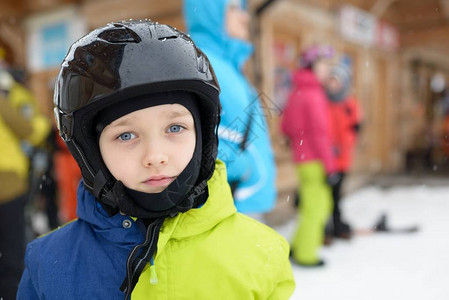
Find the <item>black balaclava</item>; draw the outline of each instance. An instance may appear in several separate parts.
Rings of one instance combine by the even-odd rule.
[[[159,105],[168,104],[179,104],[187,108],[192,115],[195,124],[196,142],[194,153],[189,163],[181,173],[166,189],[159,193],[146,193],[133,190],[126,187],[118,180],[112,188],[113,198],[120,210],[134,217],[143,218],[152,218],[171,215],[181,212],[185,212],[189,209],[199,204],[191,202],[199,199],[189,195],[193,187],[197,185],[198,180],[202,154],[202,139],[200,114],[194,94],[182,91],[175,92],[168,92],[149,95],[139,97],[130,101],[122,102],[105,109],[99,113],[96,128],[98,139],[103,129],[109,124],[115,120],[127,114],[137,110]]]
[[[184,106],[192,115],[194,121],[196,137],[196,142],[193,156],[185,168],[169,186],[160,193],[147,193],[133,190],[124,186],[122,182],[117,180],[111,190],[109,197],[120,209],[131,216],[141,218],[146,227],[146,233],[144,242],[134,247],[127,260],[127,274],[120,289],[126,294],[125,299],[129,297],[137,282],[143,269],[155,253],[160,229],[166,217],[173,216],[180,212],[184,212],[205,202],[207,198],[207,189],[199,192],[194,190],[193,186],[197,186],[205,179],[199,178],[202,154],[202,137],[200,111],[194,94],[181,91],[152,94],[143,96],[116,104],[101,111],[96,120],[97,141],[106,126],[115,120],[127,114],[137,110],[164,104],[179,104]]]

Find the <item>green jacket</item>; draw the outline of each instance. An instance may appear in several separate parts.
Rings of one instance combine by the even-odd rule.
[[[236,211],[227,179],[225,165],[218,160],[214,175],[208,183],[209,198],[202,208],[195,209],[166,220],[160,233],[154,264],[154,271],[147,267],[142,274],[136,287],[132,294],[132,299],[234,299],[288,299],[293,292],[295,284],[289,259],[289,245],[285,239],[272,229]],[[157,276],[158,282],[152,285],[151,283]]]

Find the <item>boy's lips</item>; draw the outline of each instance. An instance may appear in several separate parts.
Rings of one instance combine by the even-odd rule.
[[[152,177],[151,177],[147,180],[143,182],[146,184],[152,186],[166,186],[170,184],[175,178],[174,176],[154,176]]]

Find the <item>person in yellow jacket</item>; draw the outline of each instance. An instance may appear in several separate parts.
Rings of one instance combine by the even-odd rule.
[[[51,233],[37,239],[28,245],[25,259],[26,265],[19,288],[18,299],[268,299],[288,299],[293,292],[295,284],[289,259],[289,244],[281,235],[265,225],[236,211],[223,162],[217,160],[218,137],[217,132],[220,116],[219,87],[210,62],[187,35],[169,26],[144,20],[112,23],[93,31],[73,44],[62,64],[55,88],[55,115],[60,134],[80,167],[83,178],[77,190],[77,211],[78,219]]]
[[[28,198],[29,168],[29,159],[23,150],[22,143],[37,145],[45,139],[50,130],[50,123],[48,119],[38,113],[35,101],[30,91],[16,81],[6,69],[0,68],[0,75],[0,206],[0,298],[9,299],[14,299],[23,268],[23,258],[25,250],[25,231],[24,208]]]

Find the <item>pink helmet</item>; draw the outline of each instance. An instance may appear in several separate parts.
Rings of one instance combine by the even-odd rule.
[[[307,48],[301,53],[300,58],[300,67],[303,68],[310,68],[317,60],[322,59],[329,59],[333,57],[335,53],[335,51],[333,47],[329,45],[316,45],[316,44]]]

